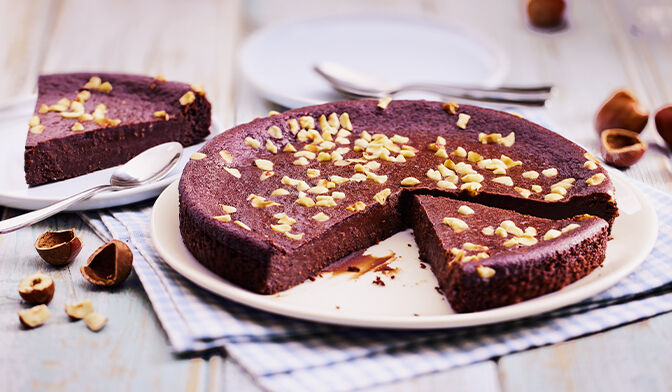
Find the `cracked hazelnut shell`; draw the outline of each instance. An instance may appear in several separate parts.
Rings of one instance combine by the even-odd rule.
[[[49,318],[51,314],[49,310],[46,305],[42,304],[43,305],[38,305],[31,308],[22,310],[18,313],[20,322],[26,327],[30,328],[34,328],[41,325]]]
[[[39,255],[48,263],[55,266],[63,266],[72,262],[80,252],[82,248],[82,242],[76,235],[74,229],[59,231],[48,231],[39,236],[34,245]]]
[[[658,110],[655,115],[655,122],[656,128],[661,137],[665,140],[669,148],[672,148],[672,105],[667,105]]]
[[[647,148],[647,144],[641,140],[638,133],[623,129],[609,129],[601,132],[601,154],[604,160],[612,166],[621,167],[628,167],[634,164],[640,160]]]
[[[115,286],[122,283],[129,275],[132,267],[133,255],[129,247],[123,242],[117,240],[113,240],[104,244],[95,251],[89,258],[86,265],[81,267],[80,270],[85,279],[95,285],[107,287]]]
[[[45,274],[40,271],[25,278],[19,283],[18,290],[21,297],[27,302],[33,304],[48,304],[53,298],[55,290],[55,286],[51,277]]]
[[[565,0],[528,0],[527,3],[526,8],[528,19],[531,25],[537,28],[546,29],[556,29],[565,26],[565,18],[566,4]]]
[[[631,91],[623,89],[615,92],[612,95],[602,106],[599,110],[595,118],[595,128],[598,134],[607,129],[612,129],[616,128],[629,130],[640,134],[648,122],[649,110],[642,105]]]

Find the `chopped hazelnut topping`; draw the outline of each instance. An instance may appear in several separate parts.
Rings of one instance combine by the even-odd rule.
[[[319,207],[329,207],[329,208],[338,206],[337,205],[337,204],[333,198],[334,197],[324,195],[318,196],[317,195],[317,199],[316,206]]]
[[[542,170],[542,175],[544,175],[546,177],[554,177],[558,175],[558,172],[556,168],[550,168],[548,169]]]
[[[305,157],[301,157],[292,162],[294,165],[301,166],[305,166],[309,164],[309,162]]]
[[[470,251],[476,251],[480,250],[487,251],[489,248],[487,246],[475,244],[470,242],[465,242],[462,246],[463,249]]]
[[[268,117],[275,116],[280,114],[281,113],[275,110],[270,110],[268,113]]]
[[[381,98],[380,98],[378,102],[377,106],[382,109],[386,109],[389,104],[392,100],[393,99],[389,96],[385,96]]]
[[[270,140],[267,140],[265,145],[267,150],[273,154],[277,154],[278,150],[277,146]]]
[[[154,78],[154,81],[161,82],[166,82],[167,80],[164,75],[160,74]]]
[[[330,218],[328,215],[322,212],[312,216],[312,220],[313,219],[319,222],[323,222],[329,220]]]
[[[508,237],[508,233],[504,228],[500,226],[501,227],[496,228],[494,232],[494,234],[504,238]]]
[[[563,233],[567,233],[566,232],[574,230],[580,227],[580,225],[578,224],[572,223],[561,229],[562,234]]]
[[[286,224],[291,226],[292,225],[296,223],[296,220],[290,217],[285,213],[284,212],[282,213],[277,213],[272,216],[276,219],[277,219],[279,224]]]
[[[307,169],[307,177],[310,178],[316,178],[320,176],[320,170],[316,169]]]
[[[47,104],[42,104],[38,112],[39,113],[43,114],[49,112],[49,106],[45,105]]]
[[[564,198],[564,196],[560,194],[556,193],[549,193],[544,196],[544,200],[547,201],[558,201]]]
[[[486,279],[490,278],[495,275],[496,271],[493,268],[485,266],[477,266],[476,269],[477,272],[480,277]]]
[[[443,224],[445,224],[451,227],[455,233],[459,233],[464,231],[468,229],[469,227],[466,222],[458,218],[450,217],[444,217],[443,222]]]
[[[307,207],[311,207],[315,206],[315,201],[309,197],[303,196],[304,197],[300,197],[294,202]]]
[[[489,236],[494,234],[495,230],[494,229],[492,226],[486,226],[488,227],[484,227],[481,231],[482,234],[487,235]]]
[[[462,129],[466,129],[467,124],[471,117],[468,115],[464,113],[460,113],[458,116],[458,121],[457,119],[456,125],[457,127]]]
[[[97,89],[101,86],[102,82],[101,78],[97,76],[92,76],[90,79],[82,88],[87,89]]]
[[[583,166],[589,170],[595,170],[598,168],[597,164],[593,161],[588,160],[590,161],[586,161]]]
[[[387,188],[385,188],[379,192],[374,195],[373,199],[377,201],[381,204],[383,205],[386,203],[387,199],[391,193],[391,189]]]
[[[255,149],[260,147],[261,143],[256,139],[248,136],[244,140],[245,144]]]
[[[511,147],[514,143],[515,145],[515,134],[516,133],[512,132],[502,139],[497,143],[503,145],[506,147]]]
[[[292,227],[290,225],[286,224],[281,224],[275,225],[271,224],[270,226],[272,230],[281,233],[285,233],[291,231]]]
[[[349,181],[349,179],[347,178],[335,175],[331,175],[329,178],[331,182],[332,182],[338,185],[342,184]]]
[[[44,125],[40,124],[35,126],[30,127],[29,131],[34,134],[40,134],[44,131],[45,127]]]
[[[602,173],[597,173],[586,180],[586,183],[591,186],[596,186],[602,183],[606,178],[606,176]]]
[[[234,213],[238,210],[235,207],[226,205],[220,204],[220,207],[224,213],[229,214]]]
[[[273,162],[263,159],[257,159],[253,162],[255,162],[255,166],[260,169],[265,171],[269,171],[273,170]]]
[[[543,239],[545,240],[549,240],[557,238],[562,234],[562,232],[558,230],[554,229],[550,229],[544,234]]]
[[[355,212],[359,211],[363,211],[366,207],[366,204],[360,201],[359,201],[345,208],[347,209],[347,210]]]
[[[468,206],[464,205],[463,205],[458,208],[458,213],[462,214],[463,215],[471,215],[475,213],[473,209]]]
[[[500,223],[500,227],[507,231],[507,233],[511,234],[515,236],[523,236],[525,235],[523,230],[518,227],[517,226],[513,221],[509,220],[505,220]]]
[[[82,103],[83,103],[89,99],[90,99],[91,95],[90,91],[86,90],[83,90],[78,93],[75,99],[76,100]]]
[[[241,178],[241,174],[239,170],[234,168],[232,168],[224,167],[223,169],[227,172],[233,176],[237,178]]]
[[[290,152],[294,153],[297,152],[296,148],[290,143],[289,143],[285,145],[283,149],[283,152]]]
[[[518,192],[519,194],[525,198],[529,198],[531,194],[531,191],[527,189],[519,187],[514,187],[514,190]]]
[[[276,175],[277,174],[273,171],[263,171],[261,175],[260,176],[260,180],[263,181],[271,177]]]
[[[272,125],[267,129],[267,133],[273,138],[277,139],[281,139],[283,138],[282,131],[278,126],[274,125]]]
[[[335,192],[332,192],[332,197],[335,199],[344,199],[345,197],[345,193],[337,191],[333,191]]]
[[[452,154],[459,157],[465,157],[467,156],[467,152],[464,148],[460,146],[455,149]]]
[[[39,116],[35,115],[36,116],[32,116],[29,122],[29,126],[32,127],[33,127],[40,124],[40,120]]]
[[[93,119],[93,118],[92,114],[87,113],[83,113],[78,119],[80,121],[92,121]]]
[[[542,192],[543,188],[539,185],[532,185],[531,188],[532,191],[536,193],[538,193]]]
[[[341,127],[349,131],[353,130],[352,124],[348,113],[342,113],[340,117],[339,118],[339,122]]]
[[[303,238],[304,234],[304,233],[293,234],[293,233],[286,232],[285,235],[289,238],[295,240],[300,240]]]
[[[298,121],[295,119],[291,119],[287,121],[290,128],[290,132],[294,135],[296,135],[299,131],[301,128]]]
[[[190,86],[192,90],[198,94],[198,95],[203,96],[205,95],[205,90],[203,85],[199,84],[191,84]]]
[[[212,218],[214,219],[221,222],[226,223],[230,222],[232,219],[230,215],[226,214],[225,215],[215,216]]]
[[[533,171],[526,171],[522,173],[522,175],[524,178],[531,179],[535,179],[539,177],[539,173],[537,171],[531,170]]]
[[[445,147],[441,147],[436,151],[435,155],[441,158],[448,158],[448,155],[446,150]]]
[[[196,153],[191,154],[190,159],[193,160],[201,160],[207,157],[207,155],[203,153],[198,152],[194,152]]]
[[[512,179],[508,176],[500,176],[502,177],[497,177],[492,179],[492,181],[506,186],[513,186],[514,184]]]
[[[443,109],[451,114],[456,114],[458,109],[459,109],[459,105],[455,102],[453,101],[449,101],[451,102],[444,103],[442,106]]]
[[[471,174],[464,175],[461,179],[463,182],[468,183],[473,182],[480,183],[484,181],[484,177],[480,174],[476,173],[469,173]]]
[[[307,193],[316,194],[324,194],[329,193],[329,189],[324,186],[319,186],[319,185],[310,188],[306,190]]]
[[[282,188],[277,188],[279,189],[275,189],[271,194],[273,196],[283,196],[288,195],[291,193],[287,190]]]
[[[167,114],[165,110],[160,110],[162,111],[156,111],[153,113],[153,117],[158,118],[164,118],[165,120],[169,120],[170,116]]]
[[[72,131],[74,132],[79,131],[83,131],[84,129],[83,125],[81,123],[77,122],[75,122],[71,128]]]
[[[457,187],[455,184],[449,181],[443,180],[437,182],[437,186],[442,189],[456,189]]]
[[[303,116],[299,118],[298,122],[301,128],[306,129],[315,129],[315,121],[313,117],[309,116]]]
[[[233,155],[229,153],[225,150],[221,150],[219,153],[220,156],[226,163],[231,164],[233,161]]]
[[[438,181],[442,179],[441,173],[437,170],[433,169],[428,169],[427,173],[426,174],[427,177],[435,181]]]
[[[195,101],[196,97],[193,91],[187,91],[179,100],[180,104],[183,106],[189,105]]]
[[[478,191],[482,186],[480,183],[476,182],[469,182],[462,184],[460,188],[462,190],[466,190],[470,195],[475,196],[478,192]]]
[[[413,177],[406,177],[401,181],[401,185],[404,186],[413,186],[419,184],[420,182],[417,178]]]
[[[473,151],[469,151],[467,157],[467,159],[468,161],[476,163],[484,159],[479,153]]]
[[[258,195],[250,194],[247,199],[250,200],[252,207],[257,208],[265,208],[273,206],[277,206],[281,205],[273,201],[268,200],[264,197]]]
[[[587,152],[585,153],[584,154],[584,158],[597,164],[599,164],[599,161],[591,154]]]
[[[518,166],[522,165],[522,161],[516,161],[509,157],[505,155],[501,155],[500,158],[501,161],[505,164],[507,168],[512,168],[510,167]]]
[[[234,223],[235,224],[246,230],[251,231],[251,228],[249,226],[242,222],[238,220],[235,220]]]

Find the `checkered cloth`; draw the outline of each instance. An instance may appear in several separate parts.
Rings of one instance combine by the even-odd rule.
[[[533,318],[489,326],[435,331],[399,331],[359,329],[317,324],[274,315],[243,306],[211,294],[188,282],[162,261],[153,249],[149,231],[150,214],[153,201],[120,208],[85,213],[81,215],[104,240],[112,238],[127,241],[136,255],[134,267],[176,352],[198,351],[221,346],[267,389],[281,391],[320,390],[353,390],[396,381],[472,363],[530,348],[559,342],[652,316],[672,310],[672,269],[670,265],[672,250],[672,197],[644,184],[638,184],[649,196],[659,217],[659,235],[653,251],[636,271],[611,288],[589,300]]]

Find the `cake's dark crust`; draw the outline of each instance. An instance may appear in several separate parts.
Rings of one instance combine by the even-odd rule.
[[[119,74],[72,73],[45,75],[40,76],[38,82],[38,98],[35,110],[45,128],[41,134],[28,133],[24,158],[26,181],[30,186],[61,180],[122,164],[146,149],[165,142],[176,141],[186,146],[201,142],[209,133],[212,106],[204,96],[196,94],[196,100],[191,104],[182,107],[178,99],[191,88],[188,84],[176,82],[159,82],[150,77]],[[91,97],[84,105],[87,113],[91,113],[99,103],[105,104],[108,110],[107,117],[122,120],[119,126],[101,127],[93,121],[80,121],[85,130],[75,133],[71,129],[77,119],[64,119],[58,112],[37,113],[42,104],[52,105],[62,98],[73,99],[92,76],[98,76],[112,84],[112,92],[91,91]],[[154,117],[154,112],[165,110],[170,116],[169,120]]]
[[[324,177],[333,174],[350,177],[354,173],[352,166],[338,167],[315,161],[308,166],[294,166],[292,153],[270,154],[263,145],[269,139],[280,148],[290,142],[300,150],[303,146],[290,131],[286,121],[306,115],[316,118],[323,114],[348,112],[353,124],[353,140],[364,129],[372,133],[397,134],[411,138],[410,144],[422,151],[440,135],[448,139],[449,152],[458,145],[488,156],[506,155],[526,162],[525,169],[519,166],[508,169],[517,186],[528,187],[539,182],[546,189],[553,183],[569,177],[577,178],[564,199],[558,202],[543,201],[543,194],[532,194],[527,200],[510,187],[492,182],[492,173],[484,173],[486,186],[474,200],[538,216],[553,218],[565,218],[584,213],[600,216],[611,223],[618,214],[612,197],[614,188],[608,177],[599,186],[587,186],[586,179],[596,173],[607,174],[601,166],[592,171],[583,168],[585,151],[569,141],[533,123],[501,112],[461,104],[458,112],[471,114],[471,119],[465,131],[455,127],[456,115],[446,113],[438,102],[414,101],[394,101],[384,110],[377,108],[375,101],[345,101],[293,110],[238,126],[220,135],[200,150],[208,157],[187,164],[179,185],[180,201],[180,227],[184,243],[199,261],[226,279],[256,292],[273,293],[289,288],[314,275],[323,267],[355,250],[366,247],[409,225],[408,195],[421,193],[440,194],[453,198],[473,199],[466,191],[440,189],[425,177],[426,168],[436,168],[437,158],[433,153],[420,152],[404,166],[393,166],[385,161],[377,173],[390,177],[383,186],[372,181],[340,184],[336,189],[347,195],[335,208],[306,208],[294,203],[297,194],[281,197],[269,196],[274,189],[287,187],[279,182],[284,175],[316,183],[306,177],[306,168],[320,168]],[[269,229],[274,222],[273,213],[283,212],[297,220],[291,231],[306,233],[302,240],[295,241]],[[477,141],[477,134],[516,131],[515,146],[483,145]],[[237,210],[231,217],[250,226],[251,232],[235,224],[216,221],[213,217],[222,214],[219,204],[234,206]],[[543,178],[533,181],[520,177],[523,170],[542,170],[549,167],[557,168],[559,175],[553,179]],[[250,194],[262,195],[283,205],[275,208],[252,208],[246,198]],[[254,159],[273,160],[276,176],[260,181],[260,170],[254,166]],[[383,207],[373,200],[373,195],[384,188],[390,188],[391,196]],[[418,186],[402,188],[399,182],[409,175],[422,180]],[[367,209],[361,212],[349,212],[345,207],[361,200],[366,201]],[[266,131],[273,124],[282,130],[282,139],[271,139]],[[318,224],[310,216],[325,211],[332,219]],[[261,147],[254,149],[244,143],[247,136],[261,140]],[[223,149],[233,155],[233,163],[225,163],[218,154]],[[225,172],[224,166],[240,169],[241,178],[235,178]]]
[[[422,259],[430,263],[449,302],[456,312],[473,312],[513,304],[555,291],[587,275],[604,261],[608,237],[608,223],[597,217],[580,220],[568,220],[553,221],[524,215],[478,204],[428,196],[415,196],[411,207],[412,225]],[[573,222],[582,226],[551,240],[541,240],[531,247],[521,246],[517,249],[506,249],[501,245],[505,239],[495,235],[485,236],[480,231],[483,227],[492,226],[496,227],[505,219],[535,227],[541,236],[549,229],[559,229]],[[452,248],[459,248],[466,242],[489,246],[490,257],[465,263],[453,262],[455,256],[450,252]],[[470,228],[462,233],[456,233],[441,221],[446,216],[458,217],[467,222]],[[485,279],[477,273],[477,266],[489,267],[495,270],[494,276]],[[477,212],[473,215],[464,216],[457,213],[457,208],[462,205],[470,206]]]

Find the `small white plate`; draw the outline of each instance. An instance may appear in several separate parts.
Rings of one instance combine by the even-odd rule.
[[[431,329],[473,326],[517,319],[542,313],[575,303],[595,295],[612,286],[635,269],[649,254],[657,237],[657,217],[648,199],[623,176],[614,172],[611,177],[615,185],[620,215],[615,221],[604,265],[582,279],[556,292],[517,304],[485,311],[461,314],[454,313],[443,296],[436,291],[437,281],[430,270],[421,268],[416,245],[410,230],[399,233],[368,249],[366,253],[381,256],[394,252],[397,259],[387,265],[397,269],[394,280],[379,272],[369,272],[353,280],[353,274],[325,275],[275,295],[260,295],[240,288],[219,277],[201,265],[184,246],[178,227],[178,196],[177,183],[170,185],[157,199],[152,213],[151,234],[155,249],[168,264],[180,274],[197,285],[233,301],[273,313],[306,320],[349,326],[404,329]],[[386,286],[371,284],[379,276]]]
[[[0,178],[0,204],[8,207],[31,210],[42,208],[76,193],[95,186],[109,183],[109,179],[112,173],[116,168],[109,168],[70,179],[29,188],[25,181],[24,164],[24,156],[25,144],[28,122],[33,112],[36,98],[34,96],[16,103],[11,106],[0,108],[0,134],[2,138],[0,145],[0,165],[3,169]],[[67,210],[75,211],[111,207],[128,204],[156,196],[167,186],[179,177],[191,154],[197,151],[205,142],[185,148],[182,158],[173,170],[167,174],[165,178],[157,182],[122,191],[101,193],[71,207]],[[217,119],[213,117],[208,140],[222,131]]]
[[[272,101],[291,108],[344,99],[342,94],[336,92],[313,69],[314,65],[323,61],[334,61],[376,76],[391,83],[428,82],[494,86],[502,81],[508,69],[508,64],[502,50],[485,38],[463,28],[448,26],[427,20],[393,17],[371,16],[348,16],[350,17],[314,19],[273,25],[256,32],[246,40],[241,50],[240,65],[243,74],[259,94]],[[398,98],[415,98],[414,94]]]

